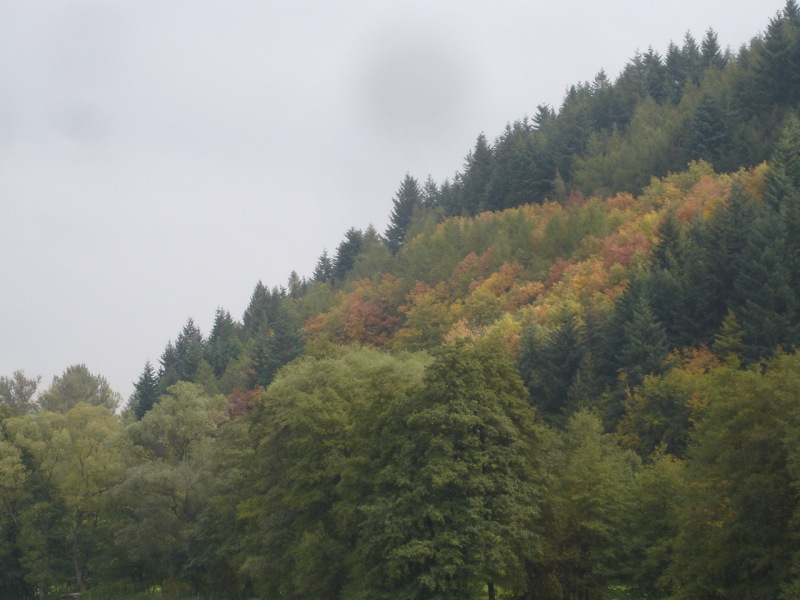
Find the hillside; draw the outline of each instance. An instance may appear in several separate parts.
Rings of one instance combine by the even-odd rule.
[[[397,191],[388,231],[349,229],[333,255],[324,250],[311,277],[292,274],[285,288],[257,284],[241,320],[219,308],[208,336],[190,318],[155,366],[147,364],[124,411],[105,380],[76,365],[36,397],[37,382],[20,373],[0,378],[0,594],[23,598],[77,588],[102,598],[149,590],[232,598],[796,598],[799,593],[797,532],[800,440],[800,185],[800,9],[790,0],[762,35],[735,53],[722,51],[712,29],[699,44],[688,34],[680,45],[636,55],[614,83],[603,75],[570,89],[558,111],[542,105],[534,117],[513,122],[491,143],[481,134],[454,179],[438,183],[405,175]]]

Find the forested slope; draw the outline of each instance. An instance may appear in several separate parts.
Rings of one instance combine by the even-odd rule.
[[[406,175],[396,192],[388,231],[350,229],[332,256],[323,250],[312,277],[291,276],[285,288],[257,284],[241,321],[220,308],[207,337],[189,320],[155,366],[147,364],[126,407],[102,378],[74,365],[37,395],[37,381],[19,372],[0,378],[0,596],[23,598],[76,589],[106,598],[151,589],[234,598],[797,598],[800,471],[800,122],[800,11],[792,0],[759,37],[735,53],[722,51],[712,29],[699,44],[688,34],[662,56],[653,50],[636,55],[613,83],[601,72],[592,83],[571,87],[558,111],[541,106],[533,118],[513,122],[492,144],[481,134],[460,173],[439,184]]]

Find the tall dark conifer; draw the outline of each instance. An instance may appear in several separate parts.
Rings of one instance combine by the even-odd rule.
[[[159,388],[157,378],[154,370],[149,360],[148,360],[139,379],[134,385],[134,391],[129,402],[132,411],[136,419],[141,420],[144,415],[153,407],[158,400],[159,394]]]
[[[393,199],[393,207],[390,217],[390,222],[385,234],[385,238],[390,251],[395,255],[400,249],[406,240],[406,233],[411,224],[414,213],[422,204],[422,193],[416,179],[407,173]]]

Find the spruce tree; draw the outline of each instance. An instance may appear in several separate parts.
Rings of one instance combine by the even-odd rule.
[[[333,275],[333,263],[328,255],[327,250],[323,250],[323,252],[320,256],[316,264],[312,277],[313,281],[319,283],[324,283],[330,280]]]
[[[719,45],[717,33],[710,27],[706,32],[701,44],[701,58],[703,66],[707,68],[712,67],[721,70],[726,66],[727,60]]]
[[[355,264],[355,261],[362,248],[364,235],[361,230],[351,227],[345,234],[345,238],[339,245],[333,262],[332,273],[332,279],[337,282],[343,282]]]
[[[385,233],[385,238],[390,251],[396,255],[406,240],[406,234],[411,223],[414,213],[422,204],[422,193],[416,179],[407,173],[393,199],[393,207],[390,219],[390,223]]]
[[[492,172],[493,156],[493,151],[484,134],[480,134],[477,139],[474,150],[469,153],[466,159],[463,177],[463,190],[461,210],[462,214],[469,216],[473,216],[486,209],[487,203],[487,191]]]
[[[129,401],[129,405],[136,419],[141,420],[144,415],[153,407],[158,400],[159,394],[159,388],[157,378],[152,365],[148,359],[145,365],[144,369],[138,380],[134,385],[134,391]]]

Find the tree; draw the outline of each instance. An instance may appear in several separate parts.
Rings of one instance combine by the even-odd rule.
[[[463,186],[461,213],[470,216],[475,215],[487,208],[487,191],[492,172],[493,151],[484,134],[479,134],[474,148],[466,158],[462,182]]]
[[[703,66],[707,68],[712,67],[720,70],[724,69],[727,64],[727,58],[722,52],[718,40],[717,33],[710,27],[706,32],[701,44],[701,57]]]
[[[155,372],[151,364],[148,360],[139,379],[134,385],[134,391],[129,401],[129,405],[136,419],[140,420],[154,405],[158,401],[159,391],[158,383]]]
[[[84,402],[91,405],[103,406],[112,411],[116,410],[121,400],[120,394],[112,390],[109,383],[104,377],[92,375],[84,364],[79,364],[68,367],[61,376],[55,376],[50,387],[40,394],[39,403],[42,409],[56,412],[65,413],[79,403]]]
[[[333,275],[333,264],[327,253],[327,250],[323,250],[322,254],[317,261],[312,278],[314,282],[323,283],[329,281]]]
[[[659,374],[665,372],[665,363],[670,349],[663,325],[657,321],[646,299],[642,296],[634,303],[631,319],[623,325],[624,340],[620,352],[622,369],[627,385],[632,388],[642,383],[646,374]]]
[[[419,386],[427,357],[404,354],[392,355],[362,348],[345,349],[320,359],[305,358],[283,369],[257,405],[250,435],[255,454],[240,466],[252,486],[240,507],[247,529],[245,570],[263,597],[282,597],[288,599],[354,597],[343,590],[357,561],[352,551],[360,535],[361,505],[370,502],[377,464],[389,455],[385,440],[397,422],[397,413],[407,402],[410,391]]]
[[[172,577],[180,578],[189,556],[187,542],[188,530],[197,517],[204,503],[208,475],[205,467],[210,451],[209,443],[225,421],[226,398],[220,395],[208,395],[200,385],[180,381],[170,388],[157,404],[139,420],[129,425],[126,432],[140,459],[138,464],[131,466],[115,491],[115,498],[119,512],[124,516],[116,534],[117,542],[123,551],[129,569],[138,572],[145,583],[156,584]]]
[[[349,598],[471,598],[484,589],[491,600],[495,599],[500,587],[518,596],[526,587],[525,563],[537,555],[538,541],[536,525],[542,491],[542,476],[537,457],[539,437],[521,380],[509,355],[498,343],[489,340],[473,345],[462,343],[441,348],[426,373],[423,388],[392,414],[392,430],[384,436],[381,466],[376,478],[376,496],[363,508],[365,516],[358,552],[359,573]]]
[[[727,365],[712,372],[700,400],[705,408],[694,426],[686,468],[687,483],[685,500],[681,504],[678,535],[673,539],[675,558],[669,571],[676,585],[675,597],[696,598],[741,598],[745,600],[779,597],[783,585],[796,578],[793,562],[797,559],[798,546],[793,524],[798,517],[797,476],[798,435],[797,391],[800,387],[800,355],[782,355],[769,363],[743,371],[735,365]]]
[[[343,282],[355,264],[356,259],[361,250],[364,235],[362,231],[351,227],[345,234],[345,239],[338,245],[332,268],[332,279],[337,282]]]
[[[729,154],[730,138],[723,113],[716,101],[708,94],[703,94],[697,109],[689,122],[683,143],[686,162],[694,160],[704,160],[719,167],[721,162]]]
[[[611,585],[625,580],[627,520],[632,508],[634,475],[639,463],[633,454],[618,447],[611,436],[603,433],[601,421],[587,412],[581,410],[570,417],[559,444],[550,458],[555,481],[545,508],[542,557],[535,566],[533,581],[538,588],[531,597],[566,598],[601,598]]]
[[[32,568],[41,567],[51,572],[58,557],[51,553],[48,530],[58,524],[52,518],[57,515],[65,524],[60,531],[62,547],[66,546],[74,581],[81,593],[86,592],[86,577],[94,569],[100,570],[109,556],[101,557],[99,551],[104,544],[101,538],[107,536],[109,491],[121,479],[128,453],[120,436],[120,423],[107,406],[89,404],[83,401],[75,404],[62,414],[45,410],[33,415],[10,419],[6,424],[14,444],[27,454],[42,486],[36,502],[23,517],[31,528],[22,531],[24,560]],[[43,535],[32,536],[34,528],[44,528]],[[32,573],[33,579],[38,579],[38,574]]]
[[[0,376],[0,407],[7,407],[11,410],[12,414],[29,414],[35,412],[38,408],[34,399],[41,377],[27,378],[22,370],[15,370],[11,377]]]
[[[177,368],[178,380],[189,381],[193,381],[197,374],[204,356],[205,346],[205,341],[201,332],[194,322],[192,318],[189,318],[177,338],[175,344],[175,351],[177,363]]]
[[[393,207],[390,217],[390,223],[384,235],[389,249],[396,255],[406,240],[406,234],[411,224],[414,213],[422,204],[422,193],[416,179],[407,173],[393,199]]]
[[[205,358],[212,367],[215,377],[221,378],[230,362],[236,360],[243,350],[241,335],[242,326],[235,322],[228,311],[218,308],[216,312],[213,326],[208,339],[205,344]]]

